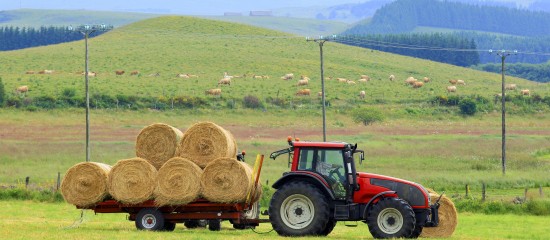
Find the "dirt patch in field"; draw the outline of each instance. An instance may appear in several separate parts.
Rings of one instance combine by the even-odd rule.
[[[495,126],[490,128],[477,126],[458,126],[441,124],[437,125],[405,126],[386,124],[377,124],[379,125],[366,126],[357,125],[346,127],[327,127],[327,136],[349,136],[364,133],[376,135],[483,135],[500,135],[501,131],[500,126]],[[61,142],[84,141],[86,132],[85,125],[57,125],[53,124],[45,125],[35,125],[29,126],[25,125],[0,123],[0,140],[19,141],[48,142],[56,141]],[[256,139],[273,140],[286,139],[287,136],[298,137],[305,140],[318,140],[322,139],[322,127],[265,127],[238,125],[221,125],[232,133],[237,140],[252,140]],[[119,142],[131,142],[135,140],[141,129],[141,126],[95,126],[93,125],[90,130],[90,137],[92,141]],[[550,129],[515,129],[512,127],[507,127],[507,134],[514,135],[550,135]],[[183,132],[187,129],[181,129]]]

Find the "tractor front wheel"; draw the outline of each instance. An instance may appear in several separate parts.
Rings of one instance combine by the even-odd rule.
[[[325,228],[329,221],[329,206],[328,201],[320,189],[310,183],[302,182],[289,182],[281,187],[274,193],[270,203],[269,212],[270,220],[274,229],[279,235],[287,236],[326,235]]]
[[[397,198],[382,198],[368,211],[367,223],[370,231],[374,238],[406,238],[412,236],[415,225],[415,216],[414,212],[408,203],[401,199]]]

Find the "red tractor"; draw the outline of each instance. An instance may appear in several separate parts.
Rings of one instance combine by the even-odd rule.
[[[438,223],[438,214],[439,202],[431,204],[428,191],[421,185],[413,182],[381,175],[360,172],[356,172],[354,157],[356,153],[360,155],[361,163],[364,159],[364,152],[357,149],[357,145],[341,142],[309,142],[293,141],[290,137],[288,141],[290,147],[272,153],[270,157],[274,159],[280,155],[289,153],[288,160],[291,170],[285,173],[273,186],[276,190],[271,200],[269,208],[269,218],[275,231],[280,235],[287,236],[328,235],[333,229],[338,221],[362,221],[367,224],[372,235],[376,238],[416,238],[421,234],[423,227],[436,227]]]

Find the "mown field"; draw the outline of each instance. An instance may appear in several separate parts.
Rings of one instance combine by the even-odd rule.
[[[0,201],[3,207],[0,216],[3,220],[4,227],[0,229],[0,235],[9,239],[134,239],[216,239],[222,237],[226,239],[287,239],[278,236],[275,231],[269,232],[272,228],[269,223],[260,225],[255,231],[266,234],[258,234],[248,230],[234,230],[228,222],[222,222],[222,230],[218,232],[212,232],[205,229],[188,230],[182,224],[178,224],[174,232],[148,232],[136,230],[133,222],[126,220],[125,214],[101,214],[95,215],[90,211],[85,211],[81,223],[80,218],[82,212],[67,204],[54,204],[12,201]],[[546,239],[550,237],[547,230],[547,217],[507,215],[492,215],[469,214],[459,214],[459,224],[452,238],[446,239]],[[340,222],[332,233],[326,237],[304,237],[299,239],[372,239],[366,224],[359,222]],[[345,224],[352,225],[357,225],[357,227],[346,227]]]

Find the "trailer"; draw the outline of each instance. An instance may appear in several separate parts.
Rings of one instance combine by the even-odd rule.
[[[269,222],[269,219],[260,219],[260,210],[259,202],[252,202],[252,196],[254,196],[254,192],[248,192],[246,201],[242,203],[218,203],[210,202],[205,199],[199,199],[191,203],[180,205],[160,206],[154,200],[150,200],[136,204],[126,204],[110,199],[100,202],[93,206],[89,207],[76,207],[80,209],[90,209],[96,213],[129,213],[128,220],[135,222],[136,228],[140,230],[161,231],[173,231],[177,223],[183,223],[187,228],[206,227],[212,231],[219,231],[221,228],[221,221],[227,220],[232,224],[235,229],[245,229],[254,228],[261,223]],[[263,155],[258,155],[255,162],[251,182],[257,186],[258,184],[264,157]],[[236,156],[238,160],[244,161],[244,151]]]
[[[136,228],[141,230],[162,231],[173,231],[177,223],[182,223],[189,228],[194,228],[207,225],[209,230],[214,231],[219,231],[221,227],[221,220],[227,220],[233,224],[234,229],[241,229],[254,228],[262,222],[269,222],[269,219],[259,219],[259,204],[235,203],[213,203],[203,199],[200,199],[191,203],[183,205],[165,206],[159,206],[152,199],[138,204],[127,204],[121,203],[115,200],[107,200],[88,208],[80,208],[83,209],[90,209],[97,213],[129,213],[128,220],[135,221]]]

